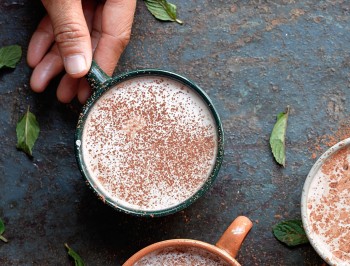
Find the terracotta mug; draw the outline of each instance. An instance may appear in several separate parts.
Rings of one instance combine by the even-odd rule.
[[[235,258],[246,236],[252,227],[252,222],[246,216],[238,216],[226,230],[217,243],[214,245],[200,241],[188,239],[175,239],[158,242],[144,248],[136,253],[125,262],[122,266],[164,265],[173,266],[190,265],[240,265]]]

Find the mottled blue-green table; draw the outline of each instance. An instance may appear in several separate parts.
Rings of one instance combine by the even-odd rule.
[[[166,217],[149,219],[134,217],[118,212],[107,206],[95,196],[82,179],[74,157],[74,133],[80,106],[75,102],[67,105],[57,102],[55,94],[58,79],[53,81],[44,94],[34,94],[29,87],[30,70],[24,56],[15,70],[0,70],[0,217],[5,221],[8,244],[0,243],[0,265],[72,265],[63,246],[67,243],[84,258],[87,265],[120,265],[137,250],[157,241],[173,238],[191,238],[215,243],[234,217],[242,214],[251,218],[255,225],[243,245],[237,259],[244,265],[322,265],[323,262],[309,244],[290,249],[276,240],[271,231],[272,225],[283,220],[300,218],[300,199],[305,178],[316,159],[335,141],[349,136],[350,62],[350,1],[293,1],[289,0],[253,1],[172,0],[178,7],[179,17],[186,23],[182,26],[175,23],[160,23],[148,13],[143,1],[139,1],[131,41],[116,70],[116,74],[138,68],[162,68],[184,75],[198,83],[209,95],[219,111],[226,134],[224,162],[216,182],[209,192],[184,211]],[[26,53],[30,37],[43,13],[40,2],[31,0],[1,0],[0,5],[0,46],[19,44]],[[31,159],[16,149],[16,123],[29,105],[41,125],[41,132]],[[291,106],[287,134],[287,163],[285,169],[276,164],[271,154],[268,142],[276,114],[284,110],[286,106]]]

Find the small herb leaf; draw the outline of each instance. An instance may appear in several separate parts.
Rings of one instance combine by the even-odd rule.
[[[2,240],[4,242],[8,242],[8,240],[3,236],[1,235],[3,234],[5,230],[5,226],[4,223],[0,217],[0,240]]]
[[[74,250],[69,247],[67,243],[65,243],[65,247],[67,248],[68,254],[74,261],[75,262],[75,266],[84,266],[84,263],[82,259]]]
[[[7,46],[0,48],[0,69],[3,67],[14,68],[20,59],[22,55],[22,50],[20,46],[18,45],[9,45],[11,46]]]
[[[183,24],[183,21],[179,20],[176,13],[177,8],[174,4],[170,3],[165,0],[144,0],[148,9],[154,17],[155,17],[160,20],[165,21],[174,21],[180,24]]]
[[[39,125],[34,114],[29,111],[29,106],[28,109],[26,113],[22,118],[17,124],[16,130],[17,136],[17,148],[23,151],[29,155],[32,156],[32,149],[38,137],[40,130]]]
[[[278,114],[277,116],[277,120],[272,131],[270,138],[270,144],[275,160],[280,164],[284,166],[285,166],[286,155],[285,154],[285,138],[286,134],[287,124],[289,113],[289,107],[287,107],[286,111]]]
[[[275,237],[280,241],[291,247],[307,243],[309,242],[303,227],[302,222],[301,220],[286,220],[288,221],[283,221],[275,225],[274,225],[272,229]]]

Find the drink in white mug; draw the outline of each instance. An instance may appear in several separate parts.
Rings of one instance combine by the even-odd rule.
[[[350,261],[350,145],[346,145],[327,158],[318,170],[313,179],[308,193],[307,212],[309,227],[309,233],[314,243],[317,243],[318,249],[324,251],[325,257],[336,265],[349,265]]]

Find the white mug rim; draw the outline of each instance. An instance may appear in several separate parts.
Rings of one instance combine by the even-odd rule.
[[[334,260],[330,251],[324,249],[320,243],[313,237],[314,233],[311,229],[312,225],[309,223],[308,210],[308,193],[312,182],[316,174],[326,160],[331,156],[337,152],[345,147],[350,145],[350,137],[339,142],[330,148],[324,153],[318,159],[311,169],[305,181],[303,188],[301,199],[301,213],[303,226],[310,243],[316,251],[321,257],[326,262],[331,265],[337,265]]]

